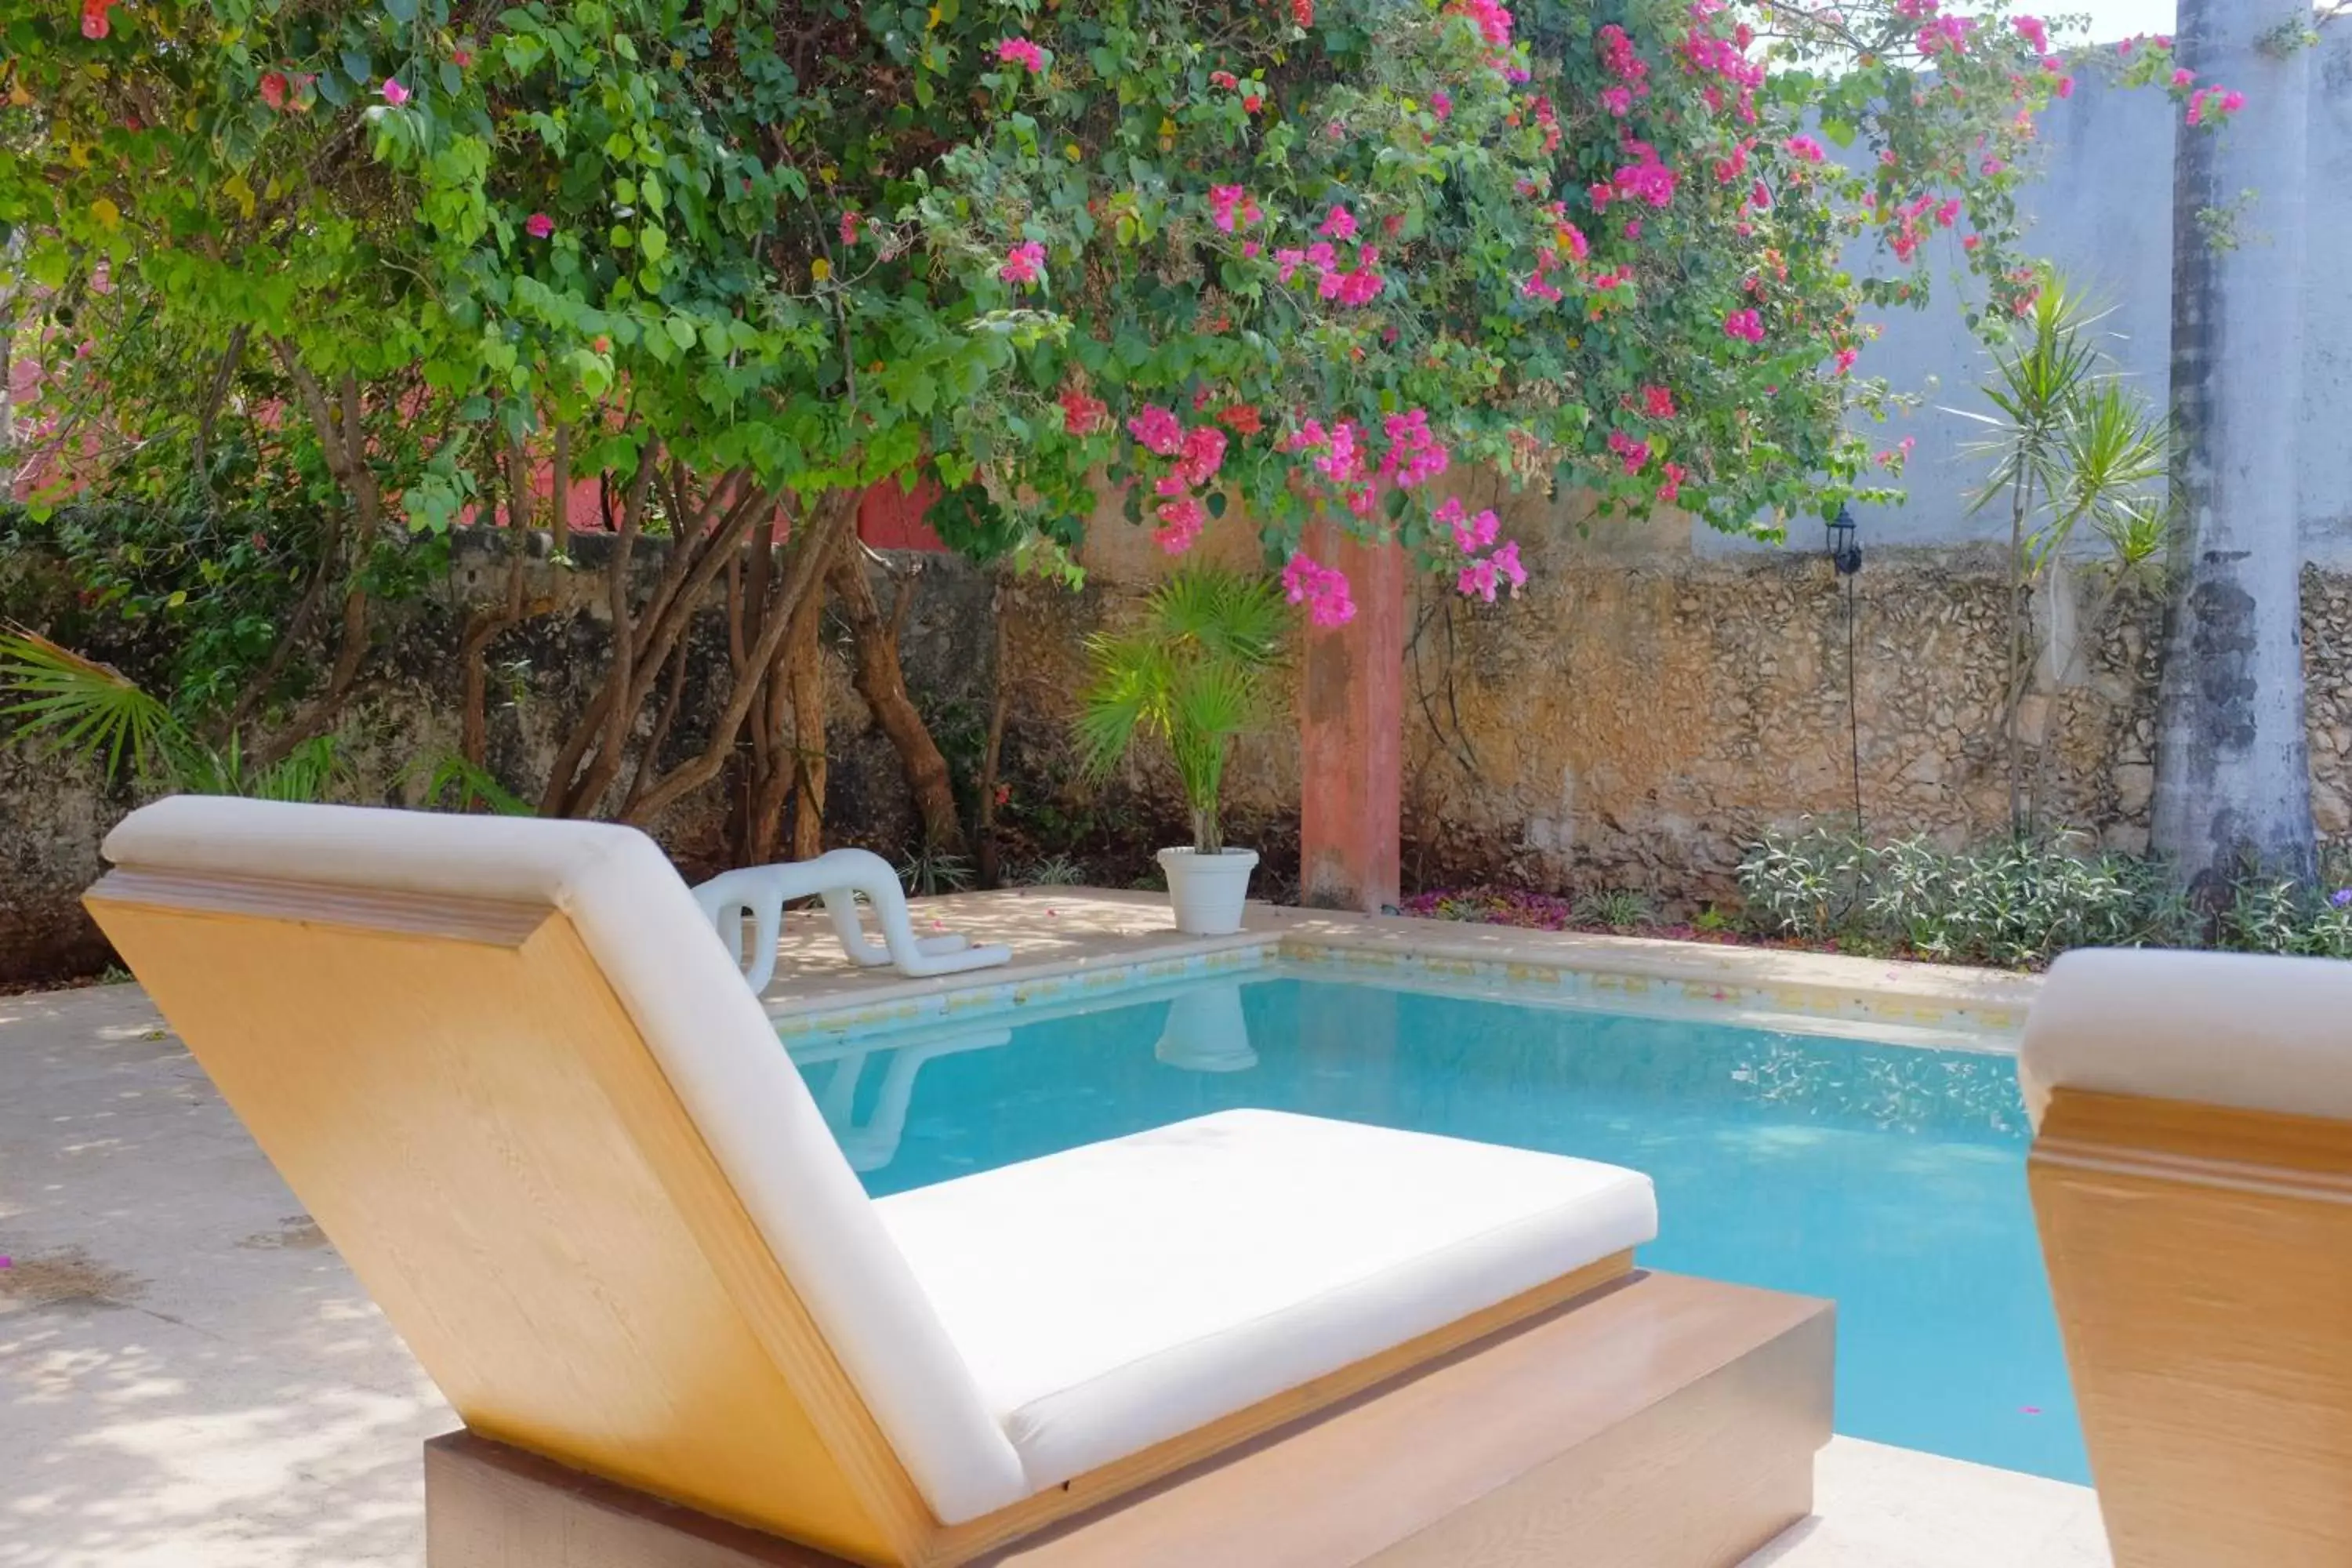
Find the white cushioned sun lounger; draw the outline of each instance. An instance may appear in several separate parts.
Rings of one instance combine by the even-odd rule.
[[[2266,1568],[2352,1562],[2352,964],[2336,960],[2158,951],[2084,951],[2062,955],[2048,973],[2027,1022],[2019,1068],[2037,1132],[2029,1166],[2033,1200],[2100,1504],[2117,1568]]]
[[[859,1563],[954,1563],[1622,1277],[1657,1227],[1651,1183],[1638,1173],[1573,1159],[1266,1111],[1230,1111],[870,1202],[727,949],[653,842],[618,826],[179,797],[136,811],[106,841],[113,870],[88,901],[122,955],[474,1432]]]

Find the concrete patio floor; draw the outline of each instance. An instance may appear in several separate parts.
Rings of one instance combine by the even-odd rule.
[[[448,1408],[139,989],[124,984],[0,999],[0,1250],[14,1260],[0,1275],[0,1568],[423,1568],[419,1442],[455,1425]],[[1841,1437],[1821,1455],[1817,1512],[1750,1561],[1776,1568],[2090,1568],[2109,1562],[2088,1489]]]

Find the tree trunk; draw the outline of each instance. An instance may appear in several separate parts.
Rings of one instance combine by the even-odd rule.
[[[910,583],[898,586],[891,616],[886,621],[874,593],[861,552],[845,552],[833,567],[833,587],[852,630],[856,653],[854,683],[898,754],[929,847],[936,851],[963,853],[964,837],[949,766],[908,695],[898,654],[899,630],[914,588]]]
[[[2201,81],[2243,91],[2247,103],[2225,130],[2177,126],[2173,216],[2171,401],[2179,517],[2166,659],[2159,694],[2151,841],[2211,904],[2243,858],[2288,874],[2312,875],[2315,859],[2300,637],[2298,468],[2310,50],[2267,54],[2255,42],[2282,20],[2271,0],[2181,0],[2177,37],[2178,60]],[[2242,189],[2255,193],[2238,246],[2212,245],[2200,214],[2230,206]]]
[[[813,858],[823,852],[824,810],[828,776],[821,605],[823,585],[814,585],[786,639],[782,665],[782,683],[791,704],[790,750],[793,805],[791,855],[796,861]]]
[[[984,744],[979,789],[977,869],[981,887],[992,889],[1002,885],[1002,850],[997,833],[998,792],[1002,786],[1003,744],[1011,702],[1009,615],[1012,607],[1004,568],[996,569],[991,604],[993,641],[991,674],[992,701]]]

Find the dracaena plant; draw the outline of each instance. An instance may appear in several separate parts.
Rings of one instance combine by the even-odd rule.
[[[1193,563],[1173,574],[1151,593],[1137,625],[1124,631],[1094,635],[1086,644],[1093,681],[1083,694],[1076,729],[1083,763],[1097,778],[1117,766],[1141,739],[1162,744],[1172,762],[1191,816],[1195,850],[1213,855],[1224,849],[1221,802],[1224,771],[1234,740],[1266,722],[1286,616],[1281,595],[1265,576]]]

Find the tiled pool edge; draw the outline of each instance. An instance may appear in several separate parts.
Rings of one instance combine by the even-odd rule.
[[[1264,967],[1280,945],[1279,938],[1246,931],[1236,938],[1204,939],[1200,946],[1156,944],[1149,955],[1128,960],[1092,959],[1044,963],[1026,969],[1016,963],[1002,980],[906,992],[894,990],[868,1001],[819,1005],[803,1011],[793,1011],[790,995],[767,1001],[768,1013],[781,1037],[789,1040],[813,1034],[896,1027],[952,1017],[962,1013],[985,1013],[1214,974],[1235,973]]]
[[[914,981],[887,985],[862,997],[821,996],[799,1003],[788,993],[766,1000],[771,1018],[782,1037],[901,1026],[972,1013],[1016,1009],[1137,986],[1260,968],[1277,959],[1302,966],[1556,990],[1559,999],[1602,1008],[1674,1006],[1769,1027],[1774,1019],[1818,1021],[1847,1035],[1877,1025],[1904,1043],[2011,1052],[2039,980],[2036,976],[1873,962],[1802,952],[1486,927],[1449,928],[1446,923],[1398,917],[1352,917],[1253,906],[1249,929],[1234,936],[1171,941],[1166,931],[1137,936],[1135,957],[1109,954],[1013,965],[995,980]]]

